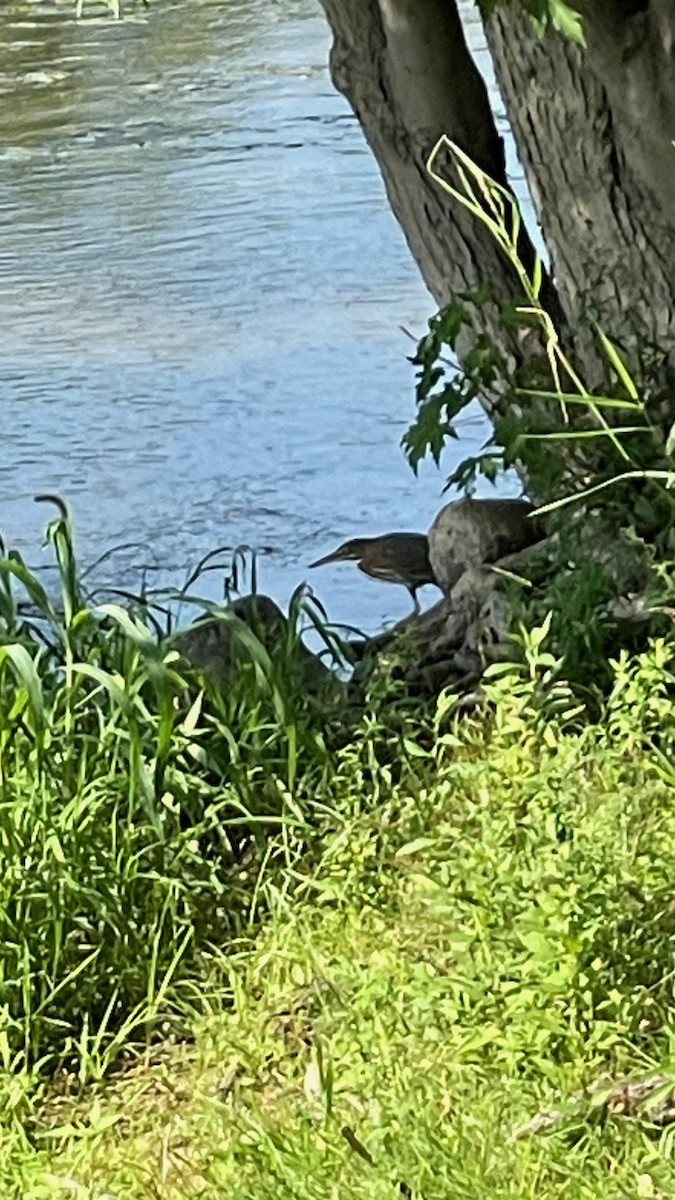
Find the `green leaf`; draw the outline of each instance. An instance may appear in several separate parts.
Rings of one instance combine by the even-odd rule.
[[[121,709],[127,709],[130,699],[125,690],[125,680],[119,672],[112,673],[96,666],[85,663],[74,663],[72,668],[75,672],[92,680],[104,688]]]
[[[592,404],[599,408],[624,409],[642,411],[642,406],[638,403],[613,397],[598,396],[591,393],[574,393],[524,388],[515,388],[515,394],[545,400],[555,400],[566,405],[573,404],[580,404],[588,407]]]
[[[45,617],[53,623],[58,624],[57,616],[46,591],[37,578],[26,565],[18,552],[11,550],[6,559],[0,560],[0,572],[7,576],[13,576],[22,584],[34,605],[39,611],[40,615]]]
[[[406,737],[403,737],[402,742],[405,752],[412,757],[423,758],[428,757],[428,752],[421,746],[417,743]]]
[[[566,36],[585,47],[586,43],[581,16],[579,12],[572,8],[561,0],[548,0],[549,17],[553,27]]]
[[[571,495],[541,506],[537,510],[537,515],[548,513],[598,493],[616,484],[634,479],[646,480],[648,479],[661,481],[666,489],[675,489],[675,471],[651,470],[644,471],[636,470],[621,473],[596,485],[591,486]]]
[[[182,733],[189,737],[193,736],[197,727],[201,713],[204,696],[204,692],[200,691],[190,708],[180,728]]]
[[[25,686],[29,699],[37,729],[44,729],[45,715],[42,685],[33,660],[24,646],[16,643],[0,647],[0,664],[4,658],[9,661],[18,680]]]
[[[543,267],[542,260],[539,254],[536,254],[532,277],[532,287],[533,295],[538,298],[541,290],[543,275]]]
[[[438,844],[438,839],[431,837],[421,836],[405,844],[397,850],[395,857],[397,858],[410,857],[415,855],[422,851]]]
[[[623,384],[628,394],[633,401],[638,401],[638,392],[625,364],[617,348],[604,333],[600,328],[596,326],[598,335],[602,344],[603,348],[615,371],[620,380]]]
[[[562,441],[583,440],[615,436],[619,434],[642,433],[648,432],[644,426],[612,426],[610,430],[604,428],[589,430],[565,430],[549,433],[538,433],[524,434],[520,437],[522,442],[534,440],[545,441]]]
[[[113,620],[133,643],[139,646],[146,647],[155,645],[155,641],[146,626],[138,620],[133,618],[125,609],[118,605],[112,604],[103,604],[94,609],[95,615]]]

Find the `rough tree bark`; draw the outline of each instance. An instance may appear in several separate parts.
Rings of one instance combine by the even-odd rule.
[[[517,0],[506,0],[496,8],[486,30],[498,78],[551,259],[557,292],[549,283],[544,302],[560,322],[559,301],[572,328],[590,311],[616,336],[638,337],[659,345],[664,355],[675,358],[675,149],[675,74],[673,67],[675,4],[664,0],[581,0],[588,42],[586,50],[553,32],[539,39]],[[321,0],[334,35],[331,63],[333,80],[352,105],[381,169],[388,196],[424,278],[439,306],[457,292],[489,279],[499,299],[513,296],[513,276],[483,229],[428,178],[424,163],[437,138],[446,133],[499,182],[505,182],[503,153],[485,87],[467,47],[455,0]],[[522,351],[502,330],[490,330],[516,358]]]
[[[647,341],[672,357],[675,326],[675,148],[675,76],[673,60],[675,6],[667,0],[579,0],[588,46],[584,49],[553,31],[540,40],[517,0],[510,0],[498,7],[487,25],[487,37],[511,124],[555,270],[555,277],[567,316],[574,323],[590,312],[615,336]]]
[[[504,147],[496,128],[485,84],[467,47],[458,11],[452,0],[321,0],[335,36],[330,59],[333,81],[353,107],[382,172],[388,198],[429,289],[440,307],[458,292],[472,290],[489,279],[497,302],[509,301],[517,293],[515,275],[486,229],[432,181],[426,168],[427,158],[441,135],[447,134],[495,179],[506,185]],[[522,335],[506,333],[497,320],[497,308],[485,308],[482,325],[501,345],[508,361],[518,363],[523,357]],[[555,290],[547,277],[543,286],[549,309],[561,316]],[[526,261],[534,253],[529,238],[525,235],[520,249]]]

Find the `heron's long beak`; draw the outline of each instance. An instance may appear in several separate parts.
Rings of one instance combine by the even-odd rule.
[[[309,565],[309,569],[323,565],[331,562],[340,560],[342,557],[342,547],[337,550],[332,552],[310,564]]]

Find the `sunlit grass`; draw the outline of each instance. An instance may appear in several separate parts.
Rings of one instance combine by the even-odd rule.
[[[574,1198],[672,1195],[675,1180],[669,1131],[593,1109],[582,1097],[597,1080],[670,1069],[673,1026],[666,972],[672,939],[663,915],[670,893],[671,793],[648,752],[629,756],[603,735],[558,734],[556,746],[526,731],[517,704],[511,707],[509,732],[492,732],[489,758],[482,753],[477,725],[441,756],[428,756],[416,794],[395,784],[373,809],[357,805],[324,840],[321,858],[283,888],[267,877],[268,921],[253,942],[214,956],[208,987],[180,992],[190,1040],[149,1051],[107,1082],[59,1096],[47,1090],[32,1110],[29,1147],[14,1130],[7,1170],[7,1194],[187,1200],[227,1195],[239,1200],[280,1196],[360,1198]],[[514,1139],[513,1133],[544,1108],[568,1111],[551,1133]]]
[[[611,664],[613,688],[604,696],[572,687],[547,643],[549,623],[521,635],[512,660],[488,671],[484,705],[460,716],[449,693],[424,706],[379,680],[355,699],[318,703],[296,674],[302,596],[293,597],[290,623],[275,647],[228,609],[206,604],[207,615],[231,629],[231,661],[219,687],[188,666],[146,602],[94,605],[82,585],[66,512],[59,501],[48,535],[59,567],[60,596],[52,596],[12,551],[0,556],[0,1197],[129,1200],[286,1197],[557,1198],[665,1197],[673,1193],[672,1131],[649,1123],[649,1114],[616,1117],[586,1099],[596,1082],[658,1071],[673,1078],[673,794],[675,651],[666,639]],[[535,1114],[554,1107],[563,1113],[550,1133],[513,1138]]]

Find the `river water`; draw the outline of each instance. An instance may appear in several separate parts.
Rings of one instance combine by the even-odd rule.
[[[372,628],[407,611],[407,593],[366,579],[351,564],[307,572],[308,563],[347,537],[401,529],[426,529],[443,500],[440,490],[453,462],[478,448],[486,433],[481,420],[470,422],[440,472],[428,464],[415,479],[398,445],[415,409],[411,344],[399,327],[422,333],[433,307],[386,202],[379,174],[354,118],[327,76],[328,31],[317,0],[159,0],[147,10],[128,1],[126,18],[116,22],[93,4],[77,22],[72,2],[4,1],[0,24],[0,406],[0,531],[36,565],[44,561],[39,538],[49,511],[31,499],[36,492],[57,492],[72,505],[81,557],[87,563],[112,546],[133,542],[98,568],[98,581],[138,588],[143,567],[148,586],[181,583],[186,569],[215,547],[249,544],[258,551],[259,586],[284,604],[296,585],[309,578],[334,619]],[[212,576],[200,589],[213,597],[222,590],[222,577]]]

